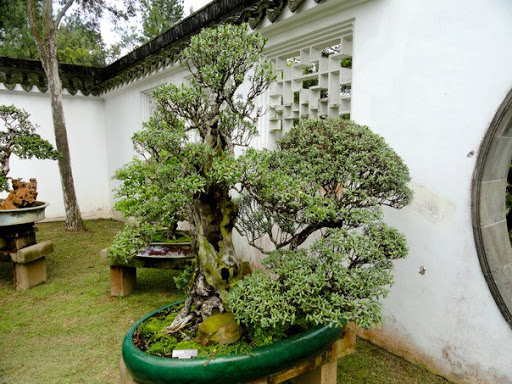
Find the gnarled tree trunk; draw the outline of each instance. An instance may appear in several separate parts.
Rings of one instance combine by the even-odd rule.
[[[229,196],[229,191],[219,188],[214,187],[200,195],[193,205],[193,230],[195,234],[198,265],[190,292],[185,307],[176,318],[174,322],[167,328],[167,332],[172,333],[187,326],[196,326],[207,317],[215,313],[221,313],[227,310],[227,296],[230,286],[242,277],[243,273],[242,263],[237,259],[234,249],[232,238],[232,233],[238,209]],[[191,310],[193,304],[196,306]]]

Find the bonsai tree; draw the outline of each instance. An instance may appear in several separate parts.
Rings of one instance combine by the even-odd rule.
[[[13,154],[22,159],[29,159],[35,157],[39,159],[50,159],[54,160],[58,159],[60,155],[47,140],[43,139],[35,132],[36,126],[31,123],[27,112],[14,106],[0,105],[0,177],[0,191],[9,191],[9,179],[12,183],[13,190],[18,191],[24,188],[30,189],[29,195],[33,195],[35,192],[36,184],[35,179],[31,179],[30,183],[26,183],[8,176],[10,169],[10,159]],[[14,206],[4,204],[4,209],[8,209],[25,206],[25,202],[18,199],[13,199],[13,193],[5,200],[14,202]],[[30,200],[36,200],[34,195]]]
[[[177,318],[173,329],[177,330],[196,320],[226,309],[227,291],[234,282],[242,277],[243,269],[234,249],[231,235],[240,209],[229,193],[238,180],[234,170],[236,146],[246,146],[257,133],[256,122],[263,112],[255,105],[255,99],[267,89],[275,77],[271,63],[262,57],[265,40],[257,34],[248,34],[245,27],[223,25],[214,29],[206,29],[192,38],[188,47],[182,50],[180,62],[192,74],[188,84],[161,86],[154,94],[157,107],[154,115],[141,131],[133,137],[135,150],[141,156],[116,172],[115,177],[122,182],[116,194],[122,198],[116,205],[116,209],[135,220],[135,224],[129,224],[109,249],[110,256],[122,258],[134,254],[151,239],[154,232],[163,227],[172,229],[179,220],[189,220],[199,261],[193,284],[183,314]],[[242,95],[239,89],[245,81],[247,92]],[[190,140],[193,132],[199,140]],[[191,313],[192,303],[196,309]]]
[[[267,270],[256,271],[237,284],[230,293],[228,302],[238,320],[252,328],[278,334],[295,325],[309,327],[313,325],[335,323],[342,326],[351,320],[364,327],[370,327],[380,322],[380,298],[386,295],[392,281],[392,260],[406,257],[407,248],[404,236],[384,223],[382,217],[382,205],[400,209],[411,201],[412,191],[406,186],[409,179],[408,169],[397,154],[377,135],[368,128],[338,117],[324,120],[315,118],[303,121],[294,127],[279,141],[276,151],[250,151],[241,159],[244,163],[239,194],[239,219],[236,228],[247,237],[250,243],[265,253],[274,249],[262,263]],[[264,248],[263,237],[271,247]]]
[[[316,322],[359,316],[369,323],[379,316],[365,315],[366,311],[375,311],[376,302],[390,282],[391,259],[406,256],[404,236],[382,223],[381,204],[400,209],[410,201],[411,193],[406,184],[409,179],[408,170],[402,161],[384,141],[365,127],[340,119],[325,120],[317,119],[302,122],[281,139],[276,151],[246,149],[245,153],[235,156],[235,147],[246,147],[257,133],[256,124],[263,111],[255,105],[257,97],[267,90],[275,77],[271,63],[262,56],[265,40],[256,33],[248,34],[245,26],[222,25],[214,29],[206,29],[192,38],[188,47],[181,51],[180,62],[191,74],[188,84],[163,86],[155,91],[156,110],[152,118],[133,138],[137,157],[116,172],[115,178],[119,180],[116,209],[133,219],[117,237],[108,252],[112,259],[127,260],[148,243],[155,232],[162,228],[175,228],[177,221],[189,221],[198,262],[184,307],[166,331],[172,333],[188,326],[194,328],[208,316],[230,310],[245,324],[251,325],[253,315],[260,310],[257,320],[270,327],[312,320]],[[250,244],[266,253],[273,250],[266,264],[269,270],[244,277],[246,269],[234,249],[232,235],[235,229],[247,237]],[[322,295],[320,306],[335,300],[330,316],[312,303],[299,309],[300,300],[309,301],[302,289],[314,300]],[[319,237],[311,251],[302,246],[313,236]],[[302,285],[310,278],[314,292]],[[266,313],[280,313],[265,323]],[[356,292],[358,287],[367,284],[366,291]],[[282,303],[295,295],[295,302]],[[345,291],[358,297],[343,296]],[[353,304],[357,307],[343,315]]]

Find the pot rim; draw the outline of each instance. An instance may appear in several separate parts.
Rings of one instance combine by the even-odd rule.
[[[28,212],[26,211],[28,211],[44,209],[50,205],[50,203],[42,201],[36,201],[34,204],[36,205],[32,207],[26,207],[14,209],[6,210],[0,210],[0,214],[5,213]]]
[[[255,348],[248,354],[217,355],[213,358],[207,357],[202,357],[187,359],[176,359],[151,355],[144,352],[133,344],[133,333],[141,323],[157,313],[170,307],[181,303],[185,300],[179,300],[156,310],[148,314],[133,324],[123,340],[122,353],[126,366],[134,378],[141,383],[171,382],[190,383],[239,383],[268,376],[322,353],[336,340],[342,335],[343,329],[332,325],[319,325],[307,331],[269,345]]]

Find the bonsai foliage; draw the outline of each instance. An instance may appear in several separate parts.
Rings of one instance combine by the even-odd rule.
[[[393,281],[391,272],[392,260],[405,257],[407,253],[405,237],[382,221],[382,205],[400,209],[411,201],[412,194],[407,185],[409,178],[408,170],[401,159],[382,139],[368,128],[340,118],[312,119],[301,122],[280,140],[276,152],[248,150],[244,163],[242,187],[240,191],[240,220],[237,228],[248,237],[250,243],[265,252],[261,239],[268,239],[275,250],[262,262],[267,271],[258,271],[247,277],[230,292],[229,304],[238,320],[249,327],[278,332],[295,325],[306,327],[333,322],[341,326],[352,320],[365,328],[380,322],[380,298],[385,296]],[[317,240],[308,248],[304,243],[315,233]]]
[[[54,160],[58,159],[60,155],[49,142],[41,138],[35,131],[37,127],[30,122],[28,113],[21,109],[11,106],[0,105],[0,117],[2,126],[0,126],[0,190],[5,191],[9,190],[8,179],[8,174],[10,170],[10,158],[13,154],[22,159],[29,159],[35,157],[39,159],[50,159]]]
[[[359,231],[350,231],[343,228],[330,229],[308,249],[274,251],[262,262],[267,270],[256,271],[237,284],[230,292],[229,303],[237,319],[242,323],[252,329],[261,329],[271,334],[284,332],[294,325],[306,329],[314,325],[334,323],[342,327],[350,321],[354,321],[361,327],[369,328],[379,323],[381,319],[379,298],[385,297],[393,281],[391,260],[405,257],[407,253],[405,238],[393,228],[388,227],[383,223],[377,222],[365,226]]]
[[[266,330],[282,335],[287,327],[353,320],[364,326],[378,322],[380,314],[378,299],[385,295],[392,281],[391,260],[405,256],[407,252],[404,237],[383,223],[381,205],[400,209],[413,197],[407,186],[409,173],[401,158],[377,135],[368,128],[340,118],[307,120],[300,123],[281,139],[275,151],[248,149],[240,156],[235,156],[235,146],[246,146],[257,133],[256,122],[263,112],[255,106],[255,98],[266,90],[275,77],[270,63],[261,57],[265,41],[257,34],[247,34],[245,27],[225,25],[212,29],[206,29],[193,38],[181,55],[181,64],[192,73],[188,84],[162,86],[154,94],[157,107],[154,116],[133,139],[138,156],[114,175],[121,183],[117,191],[116,209],[134,219],[118,237],[109,250],[110,257],[126,260],[150,240],[154,232],[165,226],[171,233],[178,221],[187,220],[191,225],[198,262],[191,286],[189,299],[166,332],[173,333],[189,325],[195,326],[210,314],[231,310],[240,322],[252,328],[252,333],[259,335]],[[235,253],[232,241],[233,228],[245,236],[251,245],[270,255],[264,262],[266,269],[246,276],[243,264]]]
[[[132,138],[139,156],[118,171],[114,177],[122,182],[116,193],[121,199],[115,207],[126,216],[134,218],[134,223],[118,236],[109,251],[111,258],[124,258],[134,254],[152,237],[152,232],[163,227],[173,230],[178,220],[186,220],[190,223],[198,256],[198,268],[194,276],[190,296],[181,315],[176,318],[171,330],[176,330],[216,312],[224,312],[228,289],[234,282],[242,277],[243,267],[235,253],[232,241],[232,233],[238,214],[238,207],[229,193],[238,180],[234,167],[236,146],[247,146],[257,132],[256,123],[262,112],[255,104],[255,99],[267,89],[275,77],[271,64],[261,56],[265,40],[259,34],[248,34],[246,26],[223,25],[213,29],[206,29],[192,38],[188,47],[181,51],[181,65],[191,73],[188,84],[161,86],[154,94],[157,107],[154,115],[141,131]],[[243,82],[245,93],[240,92]]]
[[[278,142],[278,149],[274,152],[249,150],[243,160],[244,164],[240,202],[242,209],[238,228],[254,246],[265,252],[270,251],[258,245],[256,241],[266,236],[277,250],[286,247],[295,250],[314,232],[324,228],[358,228],[379,219],[381,215],[380,206],[388,206],[399,209],[408,204],[413,196],[407,184],[410,178],[407,168],[401,159],[385,142],[382,137],[375,134],[368,128],[340,118],[332,118],[324,120],[318,118],[304,121],[294,127]]]

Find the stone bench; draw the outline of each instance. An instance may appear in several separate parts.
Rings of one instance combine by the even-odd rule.
[[[13,263],[14,269],[14,284],[16,290],[27,290],[45,281],[47,276],[46,271],[46,257],[53,252],[53,243],[50,241],[45,241],[40,243],[36,243],[35,229],[33,223],[17,225],[4,227],[0,227],[0,261]]]
[[[185,243],[152,243],[146,250],[125,263],[117,262],[112,263],[108,261],[105,248],[100,253],[103,263],[110,266],[111,296],[128,296],[135,290],[137,285],[136,280],[137,273],[136,272],[137,268],[154,268],[159,269],[182,270],[195,262],[195,256],[191,244],[187,242]]]

